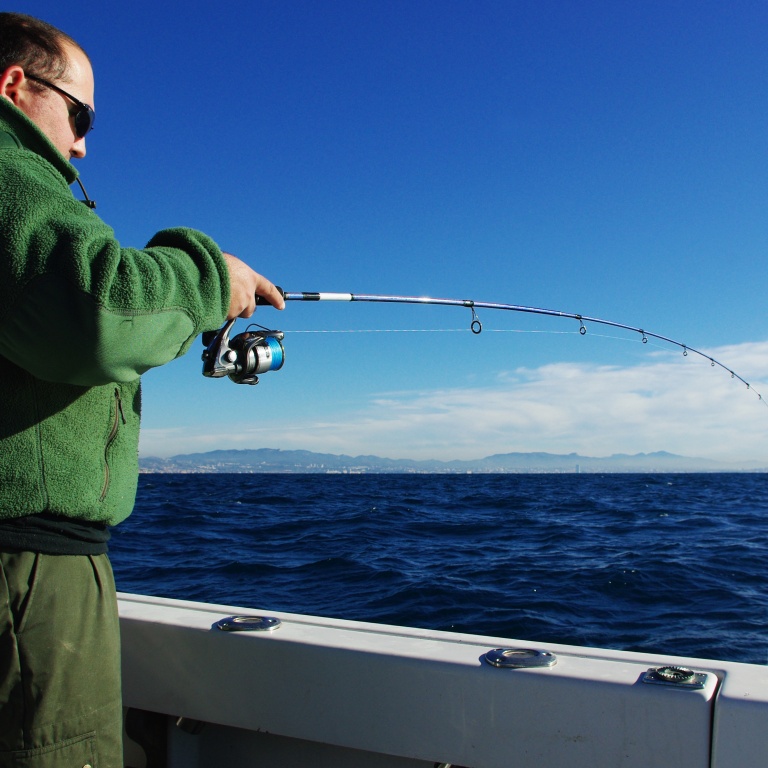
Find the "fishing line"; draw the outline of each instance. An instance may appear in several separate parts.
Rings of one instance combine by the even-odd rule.
[[[290,334],[350,334],[395,333],[476,333],[469,328],[446,328],[432,329],[428,328],[406,329],[402,328],[374,329],[290,329]],[[536,329],[484,328],[482,332],[487,333],[543,334],[548,335],[585,335],[578,331],[563,331]],[[639,341],[625,336],[618,336],[606,334],[590,333],[590,338],[604,339],[626,343],[635,344]],[[659,350],[669,352],[668,348],[647,339],[644,344]]]
[[[291,334],[301,333],[306,334],[342,334],[365,333],[473,333],[470,328],[434,329],[421,328],[417,329],[403,329],[392,328],[388,329],[318,329],[290,330]],[[491,333],[549,334],[556,335],[578,335],[579,331],[560,331],[513,329],[487,329],[483,332]],[[622,337],[612,337],[593,334],[599,338],[614,338],[619,339]]]
[[[446,328],[432,329],[428,328],[406,329],[402,328],[374,329],[290,329],[290,334],[341,334],[402,333],[475,333],[469,328]],[[484,328],[482,332],[487,333],[543,334],[548,335],[585,335],[577,331],[563,331],[536,329]],[[637,344],[639,340],[626,337],[606,334],[590,333],[590,338],[603,339],[633,344]],[[668,352],[668,348],[646,339],[646,343],[649,347]]]
[[[378,333],[475,333],[469,328],[429,328],[345,329],[290,329],[290,334],[355,334]],[[584,335],[579,331],[565,331],[534,329],[504,328],[490,328],[484,327],[482,333],[542,334],[547,335]],[[618,336],[595,333],[590,333],[590,338],[597,338],[635,344],[639,341],[625,336]],[[668,351],[667,347],[646,340],[647,345],[663,351]]]

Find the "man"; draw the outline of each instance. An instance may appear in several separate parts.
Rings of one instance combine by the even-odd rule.
[[[198,231],[180,228],[158,232],[144,250],[121,248],[110,228],[70,193],[78,174],[69,161],[86,156],[86,135],[94,122],[94,82],[90,59],[74,40],[48,24],[21,14],[0,13],[0,768],[56,766],[115,768],[122,766],[119,640],[114,581],[106,553],[109,529],[130,514],[136,490],[141,374],[184,353],[202,331],[218,328],[226,318],[252,315],[257,293],[281,310],[285,304],[274,285]]]

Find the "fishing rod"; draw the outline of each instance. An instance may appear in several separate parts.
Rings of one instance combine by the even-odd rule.
[[[579,322],[579,334],[587,334],[587,323],[601,325],[638,333],[643,344],[652,338],[681,348],[685,357],[690,352],[709,361],[712,367],[719,367],[751,389],[768,407],[762,397],[747,381],[728,366],[702,351],[669,337],[627,324],[570,312],[513,304],[458,299],[393,295],[320,292],[290,293],[279,289],[285,301],[319,302],[355,302],[454,306],[471,309],[470,330],[475,334],[482,333],[482,324],[476,312],[477,309],[499,310],[553,317],[572,319]],[[203,354],[203,375],[216,378],[226,376],[237,383],[258,384],[258,374],[280,369],[284,363],[283,332],[268,329],[248,330],[230,339],[229,334],[235,321],[230,319],[219,331],[203,334],[203,342],[206,348]],[[270,302],[257,296],[257,305],[266,305]]]

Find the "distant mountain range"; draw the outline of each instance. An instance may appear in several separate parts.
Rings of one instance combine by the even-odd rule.
[[[590,457],[577,454],[553,454],[540,452],[495,454],[481,459],[444,461],[434,460],[389,459],[376,456],[352,456],[318,453],[302,450],[260,449],[222,450],[173,456],[167,459],[150,457],[140,459],[140,471],[146,473],[425,473],[631,473],[768,471],[766,463],[754,462],[725,463],[706,459],[681,456],[663,451],[630,455],[616,454],[606,457]]]

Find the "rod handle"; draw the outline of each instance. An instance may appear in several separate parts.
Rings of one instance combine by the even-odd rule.
[[[270,302],[266,299],[262,297],[257,295],[256,298],[256,302],[257,306],[260,305],[270,305]],[[285,293],[280,286],[275,286],[280,293],[283,298],[285,298]]]

